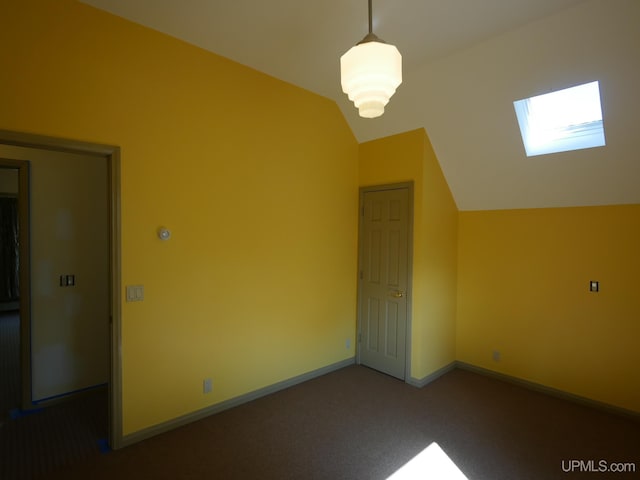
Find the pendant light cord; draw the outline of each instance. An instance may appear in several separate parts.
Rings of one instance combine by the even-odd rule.
[[[373,27],[372,4],[372,0],[368,0],[368,4],[369,10],[368,9],[369,30],[368,34],[356,45],[359,45],[365,43],[372,42],[387,43],[380,39],[373,33]]]

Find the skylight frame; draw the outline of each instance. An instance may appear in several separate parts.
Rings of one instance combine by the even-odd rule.
[[[606,142],[603,119],[599,80],[541,95],[514,101],[514,107],[527,157],[605,146]]]

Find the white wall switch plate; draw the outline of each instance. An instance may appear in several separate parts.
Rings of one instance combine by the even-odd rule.
[[[132,285],[126,287],[126,302],[143,301],[144,299],[144,285]]]

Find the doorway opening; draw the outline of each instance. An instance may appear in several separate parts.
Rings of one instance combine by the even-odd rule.
[[[0,147],[33,149],[43,153],[84,155],[99,159],[105,167],[106,181],[105,228],[107,258],[105,262],[107,279],[104,287],[107,297],[105,307],[108,324],[105,328],[107,346],[108,392],[108,443],[111,448],[119,448],[122,443],[121,380],[121,370],[120,347],[121,343],[120,256],[120,152],[119,147],[0,130]],[[20,336],[21,408],[26,410],[56,401],[56,398],[44,398],[45,394],[36,395],[40,401],[35,402],[31,374],[33,360],[31,322],[33,298],[28,293],[40,285],[34,286],[31,281],[31,275],[35,267],[41,269],[47,266],[47,261],[29,264],[32,252],[28,234],[26,240],[20,242],[19,273],[20,286],[26,293],[20,295]],[[25,175],[19,174],[20,183],[19,194],[25,193],[27,205],[29,200],[30,176],[28,159],[22,159]],[[68,286],[74,286],[73,272],[58,272],[72,274],[64,276]],[[16,160],[2,160],[2,165],[12,168],[22,168],[15,165]],[[68,220],[63,213],[57,222],[64,224]],[[27,216],[20,225],[32,226]],[[59,354],[53,348],[45,352],[49,355]],[[60,275],[60,287],[62,287],[62,275]],[[29,208],[25,209],[28,216]],[[41,363],[43,358],[37,358]]]
[[[28,266],[28,242],[29,238],[28,221],[28,196],[23,184],[28,175],[28,162],[0,159],[0,367],[1,371],[0,398],[0,424],[8,420],[11,410],[22,407],[22,376],[21,365],[29,367],[21,358],[20,344],[21,332],[21,315],[29,319],[28,283],[20,275]],[[21,270],[21,259],[26,263]]]

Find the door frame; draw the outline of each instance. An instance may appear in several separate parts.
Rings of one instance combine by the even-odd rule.
[[[364,199],[365,194],[371,192],[406,189],[408,193],[408,207],[407,270],[407,289],[406,293],[407,319],[405,345],[405,383],[410,383],[411,372],[412,306],[413,290],[412,286],[413,274],[413,236],[414,214],[414,181],[399,182],[399,183],[366,186],[360,187],[359,192],[358,223],[358,262],[357,285],[357,323],[356,328],[358,344],[356,355],[356,363],[361,365],[360,351],[363,316],[361,306],[363,283],[363,252],[362,243],[364,239],[363,231]]]
[[[45,150],[98,156],[106,159],[107,163],[109,197],[108,201],[109,215],[109,256],[110,354],[109,395],[109,445],[113,450],[122,447],[122,375],[121,342],[121,246],[120,147],[4,130],[0,130],[0,144]],[[29,356],[27,366],[30,370],[30,337],[23,338],[21,325],[21,357]],[[20,277],[21,284],[30,290],[30,270],[26,268],[22,271],[22,257]],[[29,404],[31,399],[31,382],[23,382],[23,395],[28,394]],[[26,249],[24,258],[28,261],[30,251]],[[22,192],[23,175],[20,175],[20,187]],[[20,254],[24,255],[21,248]]]

